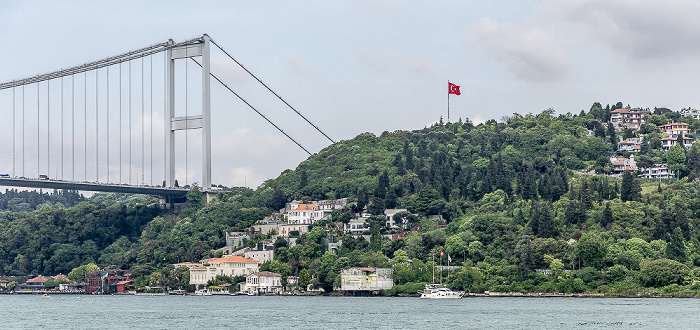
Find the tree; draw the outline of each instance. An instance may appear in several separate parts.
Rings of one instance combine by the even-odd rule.
[[[666,251],[666,257],[670,259],[675,260],[679,262],[685,262],[687,258],[686,248],[685,248],[682,230],[678,227],[675,227],[671,236],[670,242],[667,246]]]
[[[670,150],[666,152],[666,156],[668,163],[669,167],[672,171],[676,172],[677,176],[680,177],[680,172],[685,169],[686,156],[684,146],[677,144],[668,149]]]
[[[609,224],[613,222],[613,217],[612,210],[610,209],[610,205],[609,201],[606,205],[602,215],[601,222],[601,226],[604,228]]]
[[[589,267],[593,267],[600,270],[604,264],[604,259],[606,252],[606,248],[599,236],[593,233],[587,233],[580,238],[575,248],[575,253],[580,259],[584,266]]]
[[[96,264],[92,263],[82,265],[73,269],[69,272],[68,276],[72,281],[77,282],[84,282],[86,277],[86,273],[93,272],[99,270],[99,268]]]
[[[618,140],[617,142],[617,137],[614,126],[613,127],[612,123],[608,123],[607,127],[607,131],[606,134],[613,150],[617,150],[617,146]]]
[[[297,283],[297,287],[301,290],[305,291],[311,281],[311,277],[307,269],[302,269],[299,273]]]
[[[662,287],[671,284],[681,284],[689,271],[687,266],[677,261],[664,258],[642,263],[640,271],[640,282],[647,287]]]
[[[641,199],[641,186],[638,180],[633,176],[631,172],[625,171],[622,178],[622,182],[620,192],[620,197],[622,201],[637,201]]]
[[[536,202],[533,206],[532,214],[530,222],[530,226],[536,236],[547,238],[554,237],[558,234],[558,230],[551,214],[551,203],[545,201],[543,202]]]

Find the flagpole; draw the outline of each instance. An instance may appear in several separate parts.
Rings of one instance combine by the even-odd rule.
[[[449,102],[450,96],[450,83],[448,79],[448,90],[447,107],[447,112],[448,116],[447,121],[448,123],[450,120],[450,109]]]

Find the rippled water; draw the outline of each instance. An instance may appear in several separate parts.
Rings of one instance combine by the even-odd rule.
[[[196,328],[217,329],[245,328],[250,329],[395,329],[492,328],[515,329],[570,328],[590,329],[609,328],[642,329],[659,329],[700,328],[697,316],[700,306],[700,299],[644,299],[608,298],[469,298],[450,300],[425,300],[414,298],[295,297],[198,296],[106,296],[55,295],[50,297],[34,295],[0,295],[0,329],[118,329],[131,328],[186,329]]]

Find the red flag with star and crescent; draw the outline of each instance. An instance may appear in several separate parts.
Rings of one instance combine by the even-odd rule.
[[[448,82],[448,94],[452,94],[459,95],[461,94],[460,90],[460,86]]]

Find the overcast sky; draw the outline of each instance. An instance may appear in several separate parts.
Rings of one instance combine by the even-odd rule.
[[[419,129],[447,116],[447,80],[461,86],[462,95],[449,97],[451,121],[467,117],[478,123],[516,113],[537,113],[551,107],[558,113],[587,111],[596,100],[604,105],[619,102],[638,107],[666,107],[675,110],[685,107],[700,107],[700,95],[697,91],[700,57],[700,2],[683,0],[656,1],[628,0],[412,1],[408,0],[278,1],[0,1],[0,37],[5,45],[0,53],[0,81],[7,81],[89,62],[167,40],[180,41],[206,33],[336,141],[349,139],[361,133]],[[109,169],[111,182],[134,182],[137,170],[147,183],[162,182],[162,56],[145,59],[145,71],[149,73],[151,59],[154,67],[154,113],[151,117],[149,92],[143,95],[147,110],[141,115],[140,61],[134,62],[132,130],[120,136],[125,145],[132,136],[132,161],[122,147],[120,167],[117,130],[118,68],[110,68],[110,113],[102,106],[98,134],[94,127],[94,113],[89,113],[88,143],[83,143],[84,119],[76,119],[78,135],[75,149],[66,132],[72,127],[68,115],[60,125],[60,81],[40,85],[40,126],[36,127],[36,85],[25,87],[26,114],[24,176],[35,177],[40,173],[70,179],[73,148],[76,154],[76,180],[95,181],[96,162],[103,182]],[[308,155],[213,80],[213,183],[254,187],[303,161]],[[331,144],[303,121],[216,50],[211,71],[313,153]],[[0,158],[0,172],[23,176],[20,150],[12,161],[13,120],[12,90],[0,91],[0,107],[3,116],[0,131],[4,151]],[[187,163],[179,160],[176,173],[180,182],[200,182],[199,131],[189,131],[186,139],[178,132],[179,154],[187,153]],[[198,67],[189,65],[187,111],[197,112]],[[16,89],[14,141],[21,150],[21,89]],[[141,162],[142,123],[148,137],[153,124],[154,147],[146,146],[143,168]],[[94,73],[88,75],[87,104],[94,104]],[[109,168],[106,162],[107,126],[111,126]],[[68,80],[64,80],[64,107],[70,108]],[[184,114],[184,92],[181,84],[177,112]],[[99,79],[104,89],[107,71],[101,70]],[[184,64],[178,68],[179,77],[184,76]],[[76,87],[79,99],[86,89]],[[151,148],[156,160],[150,165]],[[37,138],[42,142],[36,155]],[[150,90],[148,74],[144,86]]]

